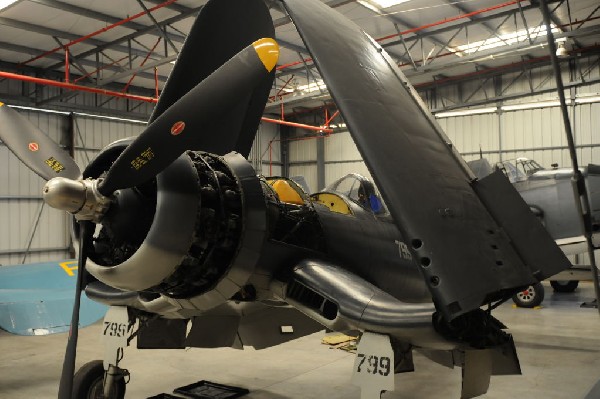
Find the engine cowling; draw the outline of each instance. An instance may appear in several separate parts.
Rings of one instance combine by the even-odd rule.
[[[104,284],[123,291],[138,292],[138,307],[162,313],[185,309],[208,310],[228,300],[245,286],[254,271],[267,235],[267,206],[260,181],[251,165],[240,154],[230,153],[223,157],[200,152],[187,151],[154,180],[137,187],[116,191],[110,207],[103,219],[101,228],[94,238],[94,246],[89,252],[88,271]],[[86,177],[99,178],[128,143],[121,142],[109,147],[83,172]]]

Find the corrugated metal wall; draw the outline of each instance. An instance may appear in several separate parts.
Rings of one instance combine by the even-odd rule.
[[[544,108],[442,118],[437,119],[442,128],[466,160],[478,159],[481,152],[491,163],[519,157],[528,157],[536,160],[545,167],[550,167],[554,162],[562,166],[570,166],[570,161],[561,113],[559,107]],[[580,164],[600,163],[600,102],[590,104],[572,104],[569,109]],[[323,139],[325,146],[325,185],[329,184],[348,173],[356,172],[369,177],[368,172],[355,145],[348,132],[340,132]],[[299,140],[290,145],[290,175],[304,174],[314,192],[322,188],[315,185],[317,177],[316,140]]]
[[[316,191],[317,185],[317,139],[300,139],[289,141],[289,176],[304,176],[305,179],[311,191]]]
[[[536,109],[509,111],[498,113],[442,118],[437,120],[458,150],[469,160],[478,158],[480,149],[486,158],[493,162],[521,157],[534,159],[543,166],[549,168],[554,162],[562,166],[571,165],[560,107],[549,107]],[[589,104],[575,104],[568,107],[580,165],[600,162],[600,102]]]

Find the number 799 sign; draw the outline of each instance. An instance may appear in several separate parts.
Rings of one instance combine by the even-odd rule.
[[[383,356],[379,357],[375,355],[368,355],[361,353],[357,353],[358,363],[356,372],[360,373],[363,372],[385,376],[389,375],[391,368],[391,360],[388,356]]]
[[[379,398],[382,391],[390,391],[394,390],[394,355],[390,340],[387,335],[365,332],[361,338],[357,350],[352,379],[353,384],[361,387],[361,398]]]

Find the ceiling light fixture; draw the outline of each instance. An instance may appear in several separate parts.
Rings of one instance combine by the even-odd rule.
[[[547,101],[539,102],[525,103],[509,105],[502,106],[501,109],[504,111],[510,111],[521,110],[532,109],[552,107],[561,106],[560,102],[555,100],[556,101]]]
[[[116,117],[102,115],[98,115],[78,112],[73,112],[74,115],[93,118],[125,122],[147,125],[146,121]],[[72,113],[70,112],[60,111],[42,108],[31,107],[25,106],[11,105],[7,105],[12,108],[31,111],[38,112],[61,115],[68,115]]]
[[[2,11],[20,0],[0,0],[0,11]]]
[[[559,58],[567,58],[569,57],[569,53],[567,49],[566,48],[566,38],[561,38],[556,40],[557,47],[556,52],[556,56]]]
[[[574,101],[576,102],[574,103],[580,104],[593,103],[600,102],[600,96],[596,95],[592,95],[594,96],[585,96],[577,97]]]
[[[461,45],[449,48],[449,50],[460,56],[499,47],[511,45],[524,42],[530,39],[533,40],[546,35],[546,29],[545,25],[541,25],[530,28],[504,34],[503,34],[480,41],[470,43],[465,45]],[[560,33],[560,30],[552,23],[551,27],[552,33]]]
[[[411,0],[369,0],[373,3],[374,3],[381,8],[386,8],[410,1]]]
[[[497,107],[489,107],[487,108],[469,109],[456,111],[442,112],[436,113],[435,116],[437,118],[442,118],[453,117],[473,115],[493,113],[497,111]]]

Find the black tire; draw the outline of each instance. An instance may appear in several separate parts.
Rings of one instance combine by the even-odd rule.
[[[75,373],[73,383],[73,399],[123,399],[125,394],[126,385],[124,378],[115,378],[111,392],[110,398],[104,398],[103,389],[103,381],[105,372],[102,360],[95,360],[89,362],[84,365]]]
[[[512,298],[513,301],[517,306],[525,308],[533,308],[540,305],[544,298],[544,288],[541,283],[537,283],[528,287],[524,290],[514,295]]]
[[[579,281],[577,280],[563,281],[557,281],[552,280],[550,283],[555,292],[560,293],[570,293],[574,291],[578,286]]]

